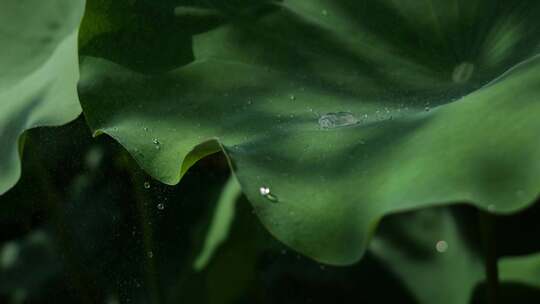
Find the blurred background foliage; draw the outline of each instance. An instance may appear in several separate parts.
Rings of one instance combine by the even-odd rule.
[[[462,205],[426,209],[388,216],[381,223],[369,252],[358,264],[348,267],[333,267],[317,263],[294,252],[276,241],[262,226],[243,197],[239,199],[229,235],[203,270],[196,271],[193,264],[202,249],[218,199],[230,173],[225,160],[219,153],[204,159],[192,168],[178,186],[167,186],[153,181],[141,171],[127,153],[114,141],[106,137],[92,138],[83,119],[62,127],[36,129],[26,133],[22,180],[0,199],[0,303],[63,303],[410,303],[484,303],[484,294],[476,209]],[[534,241],[540,229],[539,216],[540,209],[537,205],[516,215],[496,217],[497,251],[501,258],[527,255],[538,251],[538,243]],[[501,283],[501,303],[532,303],[540,299],[537,285],[511,278]],[[439,240],[444,240],[448,248],[441,248]]]
[[[386,216],[378,229],[369,252],[358,264],[348,267],[332,267],[319,264],[290,250],[271,237],[258,221],[244,197],[239,197],[228,236],[203,269],[197,272],[193,265],[203,248],[219,197],[230,173],[223,155],[217,154],[199,161],[177,186],[166,186],[145,175],[125,150],[108,137],[93,138],[82,117],[64,127],[35,129],[24,134],[22,178],[16,186],[0,198],[0,303],[222,303],[479,303],[484,303],[483,264],[476,209],[462,205],[433,208]],[[265,14],[265,1],[237,0],[233,1],[125,0],[119,1],[89,0],[80,35],[80,54],[106,58],[139,71],[158,74],[193,61],[191,45],[193,35],[211,29],[235,14]],[[540,205],[535,205],[515,215],[495,217],[496,252],[502,260],[532,254],[540,250],[537,236],[540,232]],[[521,273],[503,273],[500,292],[501,303],[537,303],[540,299],[540,284],[519,279]],[[540,267],[533,261],[523,267],[533,272]],[[165,26],[178,33],[170,36],[159,30]]]

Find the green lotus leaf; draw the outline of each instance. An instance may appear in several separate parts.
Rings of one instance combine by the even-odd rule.
[[[87,121],[96,134],[106,133],[123,145],[149,174],[167,184],[175,184],[192,164],[208,154],[221,150],[227,157],[233,172],[262,222],[274,236],[294,249],[321,262],[340,265],[354,263],[362,256],[379,221],[384,215],[417,208],[464,201],[491,212],[510,213],[528,206],[540,191],[540,144],[537,139],[540,131],[540,55],[539,3],[535,1],[514,2],[470,1],[314,1],[290,0],[257,8],[253,14],[227,14],[225,24],[194,37],[195,62],[165,73],[139,73],[102,58],[88,57],[84,59],[80,87],[81,101]],[[129,44],[119,45],[115,48],[129,48]]]
[[[78,75],[77,30],[84,8],[85,1],[79,0],[29,1],[7,0],[0,3],[0,68],[2,72],[0,76],[0,137],[2,144],[0,148],[0,195],[8,190],[16,181],[20,175],[20,163],[18,151],[18,138],[26,129],[41,126],[61,125],[77,117],[81,111],[76,90]]]

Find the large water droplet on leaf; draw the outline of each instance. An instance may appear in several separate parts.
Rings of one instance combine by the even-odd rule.
[[[318,123],[321,128],[326,129],[330,129],[344,127],[354,125],[359,123],[359,121],[352,113],[348,112],[337,112],[333,113],[328,113],[323,115],[318,119]]]

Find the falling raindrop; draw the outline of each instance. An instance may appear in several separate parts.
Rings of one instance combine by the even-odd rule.
[[[443,253],[447,251],[448,249],[448,243],[446,241],[442,240],[441,240],[437,242],[435,246],[436,249],[439,253]]]
[[[351,126],[359,123],[359,121],[352,113],[348,112],[336,112],[334,113],[328,113],[323,115],[318,119],[318,123],[321,128],[326,129],[330,129]]]

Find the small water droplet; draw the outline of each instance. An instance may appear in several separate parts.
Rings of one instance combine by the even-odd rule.
[[[160,141],[156,138],[155,137],[152,141],[155,146],[155,148],[159,150],[161,146],[161,145]]]
[[[150,189],[151,185],[150,182],[146,181],[144,183],[144,188],[146,189]]]
[[[148,127],[143,127],[143,129],[146,133],[148,131]]]
[[[267,187],[263,187],[265,186],[261,187],[260,186],[259,192],[260,190],[260,194],[263,196],[267,196],[266,195],[270,194],[270,189]]]
[[[251,105],[253,102],[250,98],[247,102],[248,105]]]
[[[448,243],[446,241],[442,240],[441,240],[437,242],[435,246],[436,249],[439,253],[443,253],[447,251],[448,249]]]
[[[330,129],[351,126],[359,123],[359,121],[352,113],[348,112],[336,112],[334,113],[328,113],[323,115],[318,119],[318,123],[321,128],[326,129]]]
[[[147,253],[148,257],[148,258],[152,259],[153,257],[153,253],[154,252],[150,251]]]
[[[272,194],[269,187],[263,186],[259,188],[259,192],[261,196],[265,197],[267,199],[272,202],[277,202],[278,200],[276,196]]]
[[[159,210],[164,210],[165,208],[165,204],[163,203],[159,203],[158,202],[157,207]]]
[[[289,97],[289,98],[291,101],[295,101],[296,100],[296,96],[291,94]]]

